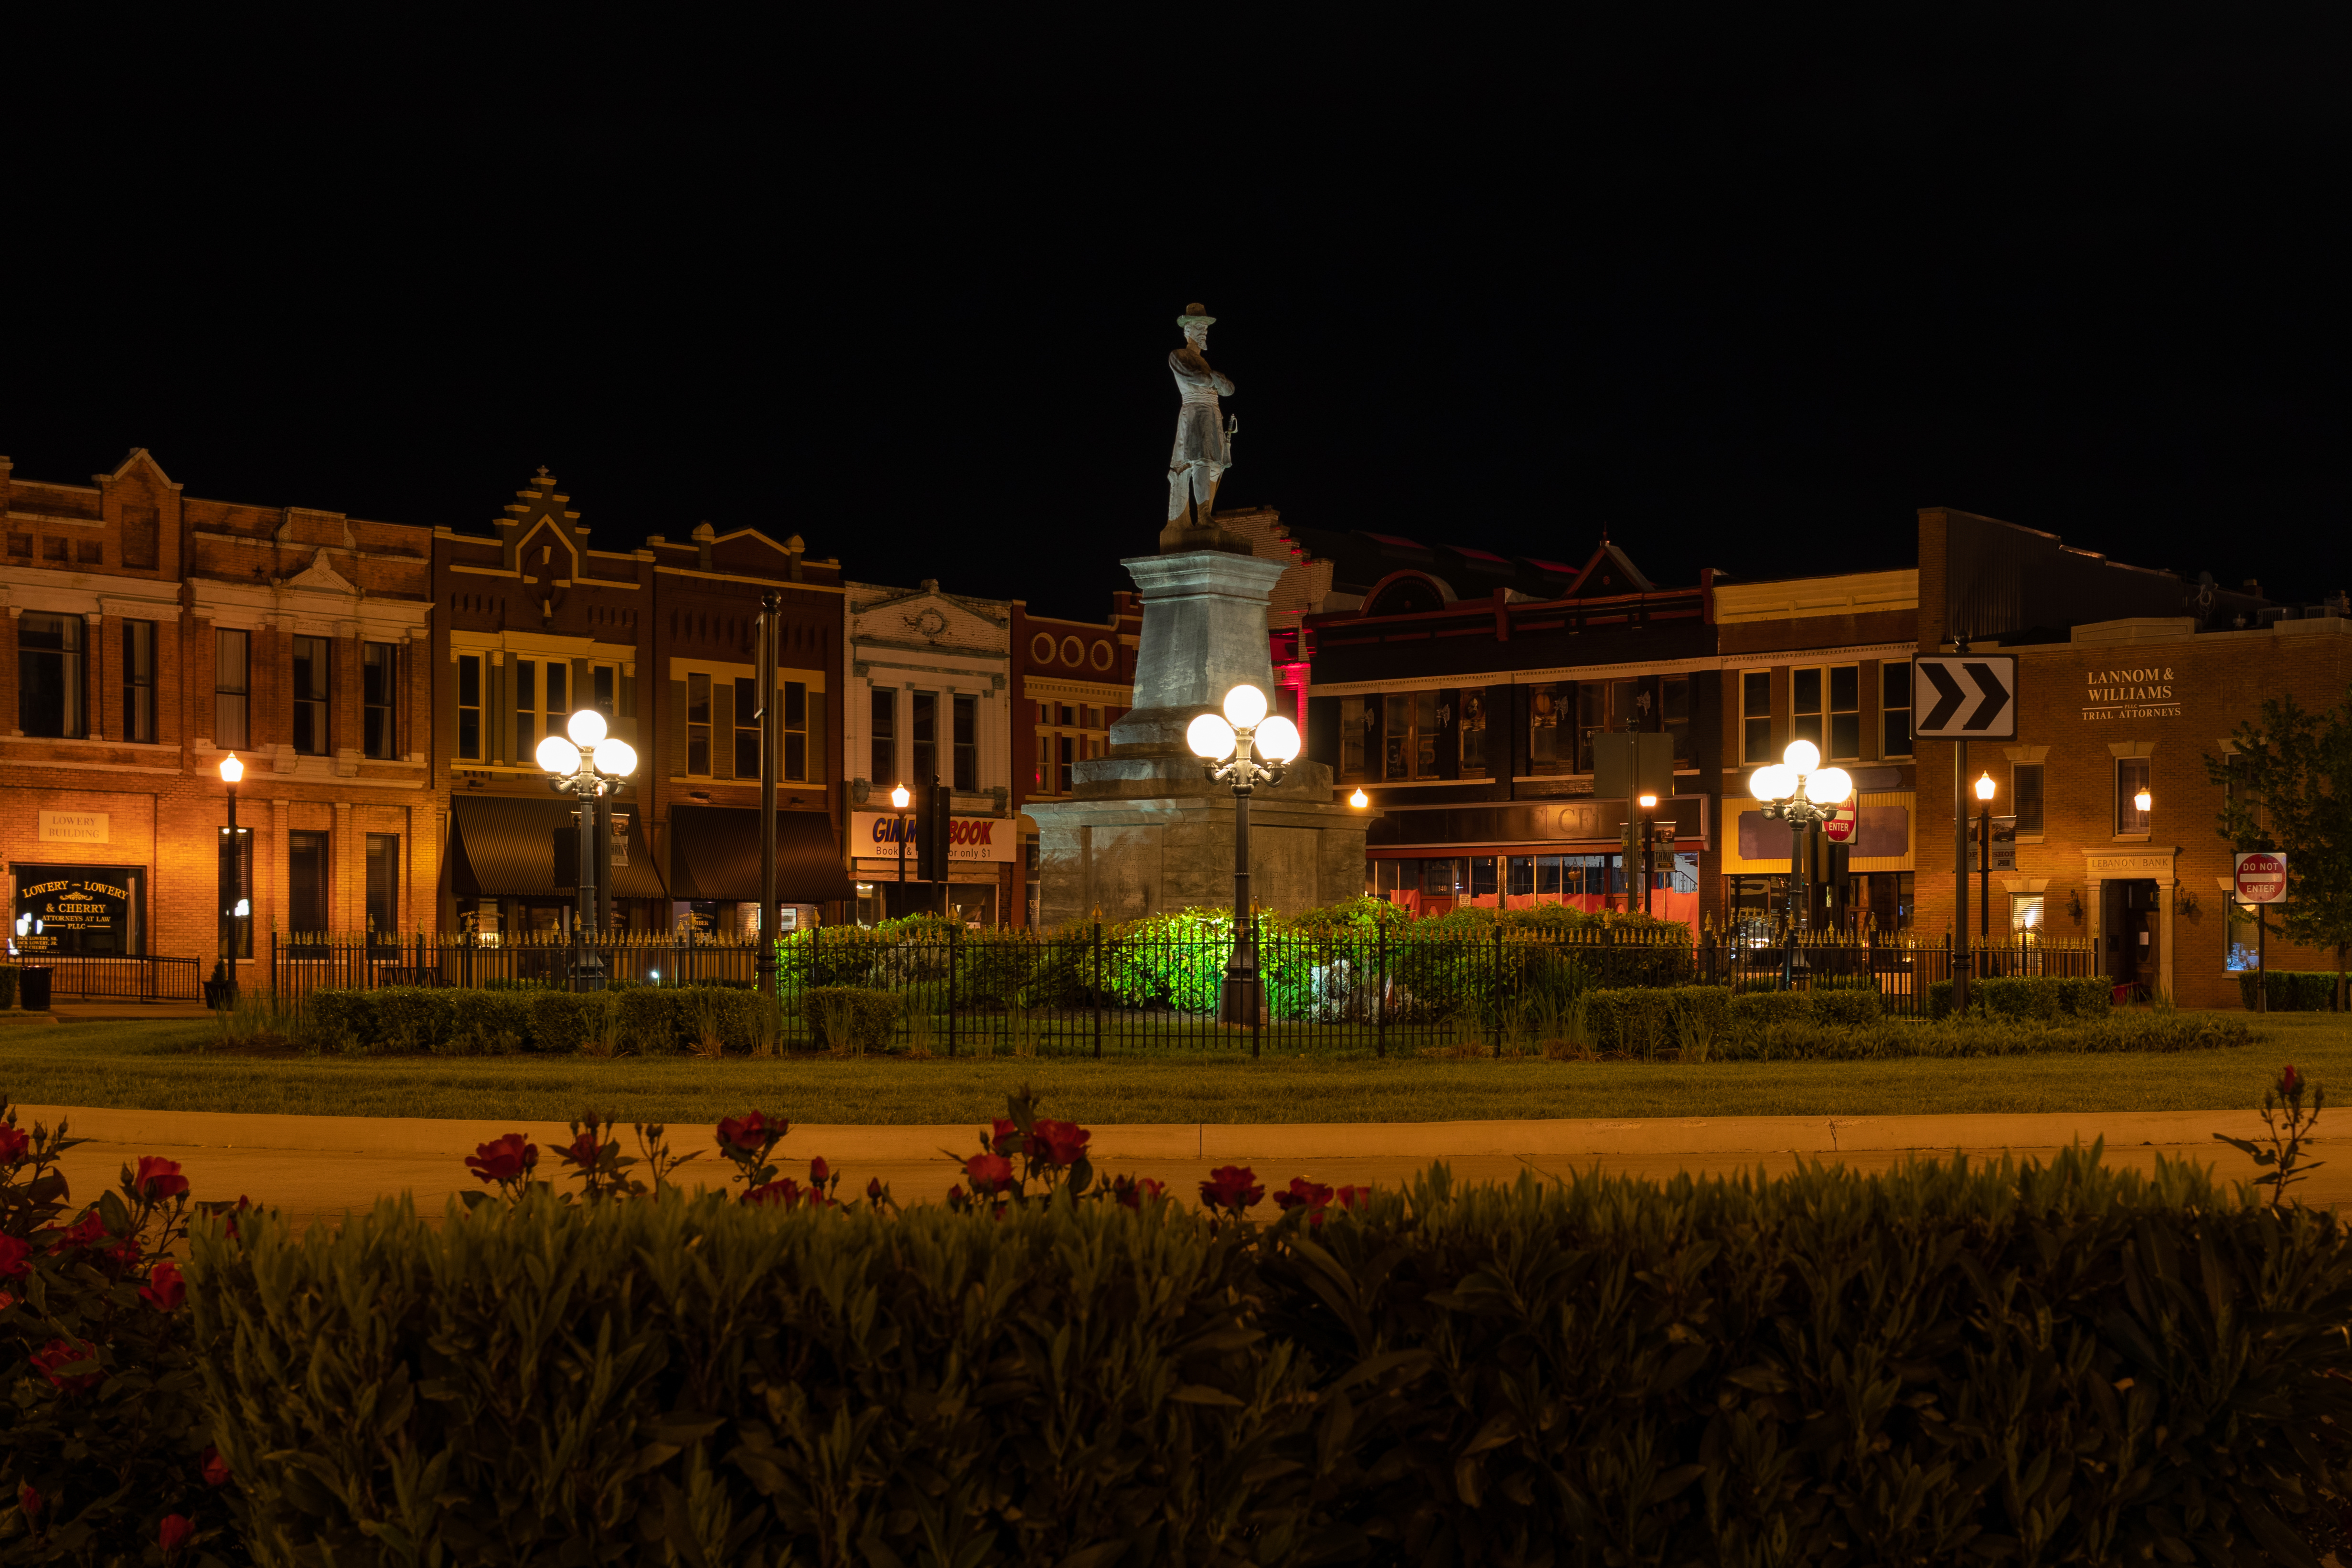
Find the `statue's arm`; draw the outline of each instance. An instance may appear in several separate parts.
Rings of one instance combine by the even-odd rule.
[[[1211,371],[1210,378],[1213,382],[1220,396],[1232,395],[1236,392],[1234,383],[1223,374]]]

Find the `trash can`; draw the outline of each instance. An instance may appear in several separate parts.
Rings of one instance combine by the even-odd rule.
[[[19,971],[19,1004],[25,1009],[30,1011],[45,1011],[50,1007],[52,970],[48,966],[23,966]]]

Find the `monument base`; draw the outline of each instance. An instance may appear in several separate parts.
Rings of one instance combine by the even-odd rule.
[[[1185,907],[1230,906],[1234,892],[1235,802],[1230,787],[1201,779],[1196,763],[1193,786],[1165,779],[1154,795],[1029,802],[1024,809],[1039,825],[1040,921],[1046,930],[1098,918],[1108,925]],[[1366,814],[1329,801],[1328,783],[1311,793],[1260,788],[1250,798],[1252,891],[1261,908],[1287,915],[1360,895],[1364,890]],[[1328,777],[1328,768],[1310,763],[1294,772]]]

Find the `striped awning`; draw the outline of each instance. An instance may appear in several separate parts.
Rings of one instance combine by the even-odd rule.
[[[671,895],[676,899],[755,902],[761,897],[760,838],[757,810],[679,805],[670,808],[669,863]],[[813,904],[850,899],[854,895],[828,814],[811,811],[777,812],[777,880],[780,903]]]
[[[567,799],[460,798],[452,800],[451,889],[461,896],[565,897],[576,892],[578,843],[574,804]],[[616,809],[628,819],[627,832],[615,845],[611,865],[612,897],[663,899],[667,896],[647,846],[641,812],[634,801]]]

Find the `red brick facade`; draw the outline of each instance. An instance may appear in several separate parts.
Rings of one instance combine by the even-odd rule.
[[[227,800],[217,766],[232,746],[247,768],[239,792],[238,824],[252,833],[252,950],[266,967],[269,932],[291,930],[298,915],[341,931],[367,928],[373,859],[378,923],[408,930],[431,922],[444,800],[428,765],[429,678],[419,666],[426,648],[431,571],[430,530],[312,510],[187,498],[143,449],[87,486],[19,478],[0,460],[9,550],[4,581],[12,634],[0,639],[0,707],[10,731],[0,749],[0,787],[17,809],[0,814],[0,841],[15,890],[43,883],[55,867],[135,874],[132,951],[211,959],[219,950],[219,847]],[[245,693],[221,700],[222,634],[242,647]],[[366,702],[370,660],[381,674]],[[58,951],[100,939],[63,937]]]

